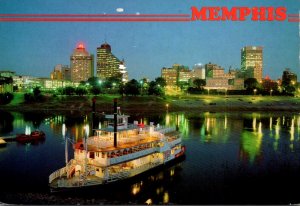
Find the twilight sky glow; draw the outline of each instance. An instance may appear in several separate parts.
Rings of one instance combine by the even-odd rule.
[[[88,51],[96,56],[96,48],[106,41],[112,48],[112,53],[120,59],[125,58],[129,79],[146,77],[153,79],[160,76],[161,67],[171,67],[175,62],[191,67],[198,62],[204,64],[210,62],[223,66],[227,72],[229,67],[240,68],[240,51],[243,46],[253,45],[264,47],[264,67],[263,76],[268,75],[273,79],[279,78],[285,68],[289,68],[300,77],[299,56],[299,23],[286,21],[282,22],[254,22],[249,20],[244,22],[211,22],[196,21],[186,22],[0,22],[0,70],[11,70],[21,75],[30,75],[40,77],[50,77],[50,73],[56,64],[70,64],[70,56],[78,42],[84,42]],[[276,7],[283,6],[287,7],[287,14],[299,14],[300,1],[296,0],[153,0],[149,1],[141,0],[33,0],[0,0],[0,14],[118,14],[191,14],[191,6],[201,7],[206,6],[226,6],[230,8],[236,6],[272,6]]]

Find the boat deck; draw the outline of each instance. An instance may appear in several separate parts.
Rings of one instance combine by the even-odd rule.
[[[87,176],[85,181],[83,178],[78,177],[66,178],[66,176],[64,177],[55,179],[50,185],[53,188],[71,188],[82,187],[87,186],[98,185],[103,183],[103,179],[95,176]]]
[[[128,138],[124,138],[118,139],[118,143],[117,147],[114,147],[113,142],[113,138],[109,137],[110,138],[104,138],[96,136],[92,137],[89,138],[88,143],[88,151],[101,152],[106,152],[123,149],[130,148],[137,146],[137,147],[144,144],[147,144],[159,141],[159,137],[149,136],[151,137],[147,136],[140,135],[139,138],[131,138],[133,137]],[[75,144],[75,148],[78,149],[83,149],[83,142],[79,142]]]

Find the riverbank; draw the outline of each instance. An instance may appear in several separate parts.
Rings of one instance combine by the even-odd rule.
[[[112,112],[113,98],[118,98],[118,106],[121,106],[123,112],[130,113],[159,113],[168,111],[169,112],[184,112],[207,111],[219,112],[242,111],[283,111],[300,112],[300,98],[296,97],[278,96],[253,96],[231,95],[197,95],[175,96],[158,97],[152,96],[123,97],[116,95],[100,95],[95,97],[96,99],[96,112]],[[59,96],[55,97],[47,97],[46,101],[41,103],[33,103],[27,104],[20,100],[21,96],[8,105],[0,106],[0,110],[15,111],[33,111],[56,112],[75,111],[88,112],[92,110],[92,98],[95,96]]]

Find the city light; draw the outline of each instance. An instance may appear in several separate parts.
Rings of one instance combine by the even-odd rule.
[[[85,47],[83,43],[79,43],[77,47],[79,49],[84,49]]]
[[[66,127],[64,123],[62,126],[62,136],[65,137],[66,133]]]
[[[89,124],[86,124],[84,127],[84,129],[86,137],[89,137]]]

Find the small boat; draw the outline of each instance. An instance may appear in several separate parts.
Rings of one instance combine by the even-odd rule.
[[[120,110],[115,99],[114,114],[110,115],[106,115],[106,119],[110,120],[107,127],[100,129],[95,129],[94,134],[89,137],[87,133],[82,141],[78,142],[73,145],[74,151],[74,159],[68,160],[66,151],[66,166],[53,172],[49,177],[49,184],[51,192],[55,192],[88,187],[104,185],[135,177],[136,176],[147,172],[155,168],[168,164],[172,161],[178,160],[185,155],[185,148],[182,144],[181,136],[180,132],[176,130],[176,127],[163,127],[159,125],[155,126],[152,122],[148,125],[144,124],[139,124],[136,120],[132,124],[128,123],[128,115],[121,114]]]
[[[7,142],[2,138],[0,138],[0,147],[2,147],[6,146]]]
[[[41,140],[45,138],[45,133],[43,131],[39,131],[38,130],[31,132],[29,135],[25,134],[17,134],[16,137],[16,141],[22,143],[30,142],[38,140]]]

